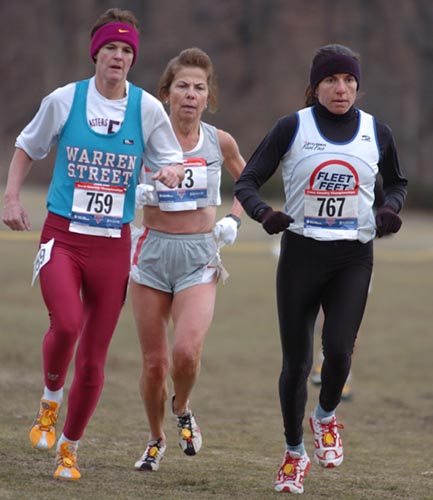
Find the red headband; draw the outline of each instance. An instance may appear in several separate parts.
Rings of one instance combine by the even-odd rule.
[[[91,40],[90,55],[94,61],[98,52],[104,45],[115,41],[127,43],[132,47],[134,55],[131,67],[135,62],[139,45],[139,35],[135,28],[129,24],[118,22],[112,22],[101,26],[94,34]]]

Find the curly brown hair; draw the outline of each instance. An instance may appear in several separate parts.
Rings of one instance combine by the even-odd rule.
[[[202,69],[206,74],[209,93],[208,98],[208,110],[213,114],[217,109],[218,102],[217,95],[218,91],[217,87],[216,76],[212,62],[208,54],[202,50],[196,47],[192,47],[183,50],[175,57],[169,61],[159,81],[157,93],[159,99],[163,102],[168,98],[171,85],[176,75],[182,68],[189,67],[196,67]]]

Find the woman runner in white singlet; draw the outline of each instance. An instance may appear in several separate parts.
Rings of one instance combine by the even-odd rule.
[[[316,318],[321,306],[324,314],[322,341],[324,359],[322,368],[319,402],[309,419],[315,445],[314,460],[325,468],[339,466],[343,460],[343,447],[335,414],[350,368],[354,344],[364,312],[373,265],[373,238],[398,232],[402,223],[399,216],[406,194],[407,181],[401,173],[392,134],[388,126],[380,123],[371,115],[354,106],[361,78],[359,57],[349,48],[337,44],[321,47],[313,57],[305,108],[281,118],[257,148],[235,186],[235,193],[248,215],[259,222],[268,234],[283,233],[277,273],[277,301],[283,362],[279,383],[279,392],[286,440],[284,458],[275,482],[276,491],[303,493],[303,480],[310,467],[310,460],[304,447],[303,422],[307,397],[307,383],[313,360],[313,335]],[[275,172],[281,164],[285,195],[285,205],[282,211],[274,210],[259,197],[259,189]],[[379,172],[383,180],[384,201],[375,214],[373,210],[375,181]]]
[[[133,252],[130,292],[142,353],[142,370],[140,388],[149,426],[149,434],[144,454],[135,464],[136,470],[157,471],[167,446],[164,424],[165,407],[168,396],[167,379],[170,371],[175,394],[170,397],[170,411],[174,414],[180,447],[186,455],[196,455],[202,446],[202,434],[190,407],[190,396],[198,376],[204,340],[212,321],[218,280],[225,277],[218,250],[224,244],[234,244],[243,210],[238,201],[234,200],[230,213],[215,224],[217,206],[221,204],[220,191],[221,172],[223,165],[236,181],[245,164],[233,136],[202,121],[202,114],[208,106],[211,112],[216,110],[216,91],[214,70],[209,55],[197,48],[190,48],[183,51],[169,62],[160,80],[158,94],[160,98],[170,109],[170,120],[184,153],[185,179],[175,190],[166,189],[162,184],[151,179],[155,166],[150,162],[146,162],[143,183],[136,190],[144,196],[143,225]],[[168,327],[172,319],[174,327],[171,354],[168,338]],[[146,196],[146,189],[153,189],[150,197]]]

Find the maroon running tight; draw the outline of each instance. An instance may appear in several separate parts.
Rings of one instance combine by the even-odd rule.
[[[50,325],[43,341],[43,364],[45,385],[52,391],[58,390],[64,386],[69,366],[76,346],[74,374],[68,397],[68,408],[63,432],[70,440],[79,440],[82,436],[86,426],[94,411],[102,391],[104,380],[104,369],[108,348],[118,320],[125,298],[130,266],[130,229],[128,224],[123,226],[121,238],[110,238],[98,236],[85,235],[69,232],[69,220],[49,212],[41,236],[41,244],[55,238],[50,261],[40,270],[40,281],[42,293],[50,318]]]

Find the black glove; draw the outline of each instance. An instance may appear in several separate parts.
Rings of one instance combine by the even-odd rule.
[[[382,206],[377,210],[376,217],[376,235],[380,238],[384,236],[388,235],[392,233],[396,233],[401,229],[402,221],[394,209],[389,206]]]
[[[266,232],[271,235],[276,234],[286,229],[294,220],[293,218],[286,214],[280,211],[275,211],[269,207],[263,213],[260,218],[262,225]]]

